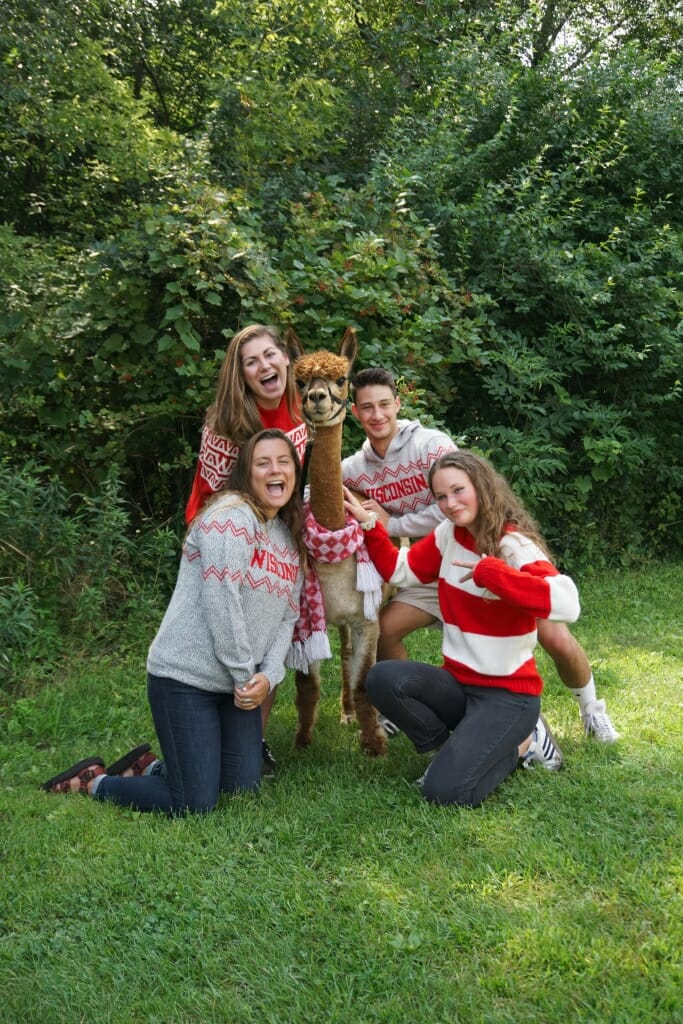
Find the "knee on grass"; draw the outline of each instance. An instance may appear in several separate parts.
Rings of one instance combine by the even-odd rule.
[[[474,800],[471,788],[467,788],[431,781],[428,771],[421,785],[423,795],[428,802],[442,806],[458,806],[472,808],[479,807],[483,799]]]

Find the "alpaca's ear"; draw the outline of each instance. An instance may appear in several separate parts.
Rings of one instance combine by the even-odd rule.
[[[347,359],[349,364],[350,369],[356,357],[358,349],[356,332],[354,328],[348,327],[343,336],[340,343],[339,354]]]
[[[297,334],[291,326],[288,326],[286,330],[284,340],[291,360],[294,361],[304,354],[303,348]]]

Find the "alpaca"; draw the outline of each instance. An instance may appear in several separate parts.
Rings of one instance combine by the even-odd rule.
[[[358,351],[355,331],[349,327],[341,340],[338,355],[324,349],[305,355],[294,330],[288,330],[287,342],[295,361],[293,370],[302,401],[302,411],[313,440],[308,470],[311,513],[319,525],[330,531],[342,530],[347,524],[343,501],[341,459],[343,422],[346,414],[349,372]],[[379,627],[376,620],[365,617],[363,595],[357,588],[357,558],[354,554],[334,563],[313,560],[321,588],[327,624],[340,627],[342,678],[342,723],[348,723],[355,716],[359,724],[361,747],[373,757],[386,754],[386,735],[378,723],[376,711],[368,700],[364,680],[375,661]],[[296,671],[296,703],[298,711],[298,727],[294,746],[301,750],[310,744],[320,696],[320,663],[314,661],[306,672]]]

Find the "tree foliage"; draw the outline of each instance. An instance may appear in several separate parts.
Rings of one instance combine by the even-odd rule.
[[[85,0],[67,5],[8,0],[0,35],[0,289],[0,440],[9,464],[20,467],[28,454],[72,491],[97,495],[116,463],[138,516],[175,516],[187,495],[201,422],[227,338],[249,320],[292,323],[308,344],[334,342],[348,322],[359,330],[361,365],[384,363],[400,375],[404,408],[490,454],[532,505],[558,554],[596,564],[678,550],[683,496],[680,182],[683,178],[680,13],[662,3],[456,0],[368,0],[243,2],[239,0]],[[360,439],[349,420],[347,446]]]

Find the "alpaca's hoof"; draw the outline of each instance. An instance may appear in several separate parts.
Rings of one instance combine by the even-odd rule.
[[[294,740],[294,750],[305,750],[310,746],[312,739],[312,735],[309,733],[297,733]]]
[[[362,750],[370,757],[381,757],[386,756],[387,750],[387,742],[383,733],[377,733],[373,736],[368,738],[360,734],[360,745]]]
[[[355,714],[352,712],[342,712],[340,716],[340,725],[345,726],[351,724],[355,719]]]

